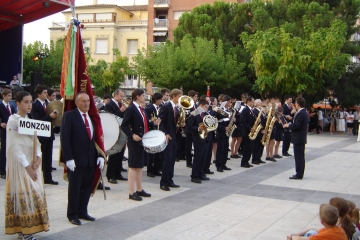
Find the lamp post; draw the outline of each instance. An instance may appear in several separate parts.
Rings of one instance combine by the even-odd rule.
[[[43,65],[43,64],[42,60],[48,57],[49,57],[49,53],[48,52],[40,51],[38,52],[37,52],[33,58],[34,61],[39,61],[40,59],[40,73],[42,73]]]

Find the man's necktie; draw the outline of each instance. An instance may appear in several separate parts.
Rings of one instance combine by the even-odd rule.
[[[91,134],[90,127],[89,123],[87,119],[87,115],[85,114],[83,114],[85,125],[90,141],[91,139]]]
[[[120,102],[119,101],[118,104],[119,110],[122,106]]]
[[[46,103],[44,101],[43,106],[45,112],[46,110]]]
[[[174,121],[176,124],[176,108],[175,106],[173,110],[174,112]]]
[[[144,112],[141,106],[139,106],[140,111],[143,117],[144,123],[144,133],[145,135],[148,131],[148,121]]]
[[[10,116],[11,114],[10,108],[8,103],[6,106],[6,107],[9,114]]]

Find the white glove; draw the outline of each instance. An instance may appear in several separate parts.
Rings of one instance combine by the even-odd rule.
[[[70,161],[66,161],[66,164],[67,168],[68,168],[72,171],[74,171],[76,166],[74,160],[68,160]]]
[[[98,157],[97,160],[97,165],[99,165],[99,168],[102,169],[103,169],[104,165],[104,158],[100,157]]]

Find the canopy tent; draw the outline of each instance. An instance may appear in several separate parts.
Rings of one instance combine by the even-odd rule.
[[[0,76],[0,87],[9,83],[12,79],[14,75],[22,74],[22,56],[23,34],[23,25],[37,20],[72,7],[73,10],[75,0],[0,0]]]
[[[13,0],[0,0],[0,32],[5,30],[19,25],[28,23],[67,9],[70,7],[74,7],[75,0]]]

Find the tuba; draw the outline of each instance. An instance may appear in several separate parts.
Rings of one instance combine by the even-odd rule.
[[[204,126],[206,127],[206,130],[201,130],[199,133],[199,135],[201,139],[205,139],[210,131],[214,131],[216,130],[218,126],[218,122],[217,121],[213,116],[209,115],[205,115],[203,119],[203,123],[201,123],[200,122],[199,127],[203,125]]]
[[[257,136],[259,132],[263,127],[261,124],[261,123],[260,119],[262,114],[263,109],[262,107],[259,113],[253,126],[254,132],[250,132],[248,136],[250,140],[252,140],[256,139]]]
[[[182,123],[186,122],[185,121],[186,116],[185,109],[190,109],[194,106],[194,102],[192,98],[186,95],[184,95],[179,98],[180,111],[180,115],[177,122],[176,127],[181,127]]]

